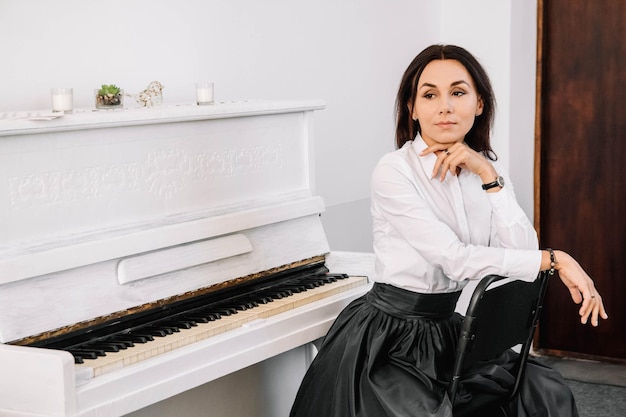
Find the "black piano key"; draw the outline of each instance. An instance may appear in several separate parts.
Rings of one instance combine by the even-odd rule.
[[[120,345],[114,344],[100,343],[96,342],[95,343],[88,345],[84,346],[84,348],[90,349],[93,347],[94,349],[98,349],[105,352],[118,352],[121,350],[119,346]]]
[[[177,329],[174,331],[180,331],[181,327],[183,329],[189,329],[197,325],[198,324],[190,320],[189,321],[185,320],[166,320],[168,321],[158,322],[158,326],[166,326],[171,327]]]
[[[84,363],[84,359],[95,359],[99,356],[92,352],[83,352],[85,353],[69,350],[71,351],[67,351],[73,355],[75,359],[75,363]],[[80,358],[81,362],[76,362],[76,358]]]
[[[274,300],[271,296],[265,295],[258,300],[260,300],[259,302],[263,304],[267,304],[273,302]]]
[[[237,313],[238,312],[237,309],[230,307],[221,307],[220,305],[220,307],[215,310],[214,310],[217,314],[225,316],[229,316]]]
[[[116,336],[116,339],[122,341],[122,340],[126,340],[133,343],[139,343],[141,344],[146,343],[149,341],[153,341],[154,339],[153,335],[141,334],[141,335],[132,333],[134,334],[128,334],[120,335]]]
[[[211,321],[208,317],[196,315],[191,315],[189,316],[185,316],[185,318],[192,320],[197,323],[203,323],[203,324],[207,323]]]
[[[156,323],[154,326],[154,329],[162,330],[166,332],[167,334],[171,334],[176,333],[181,331],[176,327],[165,324]]]
[[[340,274],[338,273],[330,274],[330,273],[325,275],[333,277],[337,279],[345,279],[349,278],[349,275],[344,273]]]
[[[69,352],[73,355],[74,355],[80,356],[86,359],[95,359],[98,357],[104,356],[106,355],[104,351],[103,350],[95,349],[70,349]]]
[[[168,335],[166,331],[158,329],[143,329],[136,332],[134,335],[149,338],[147,337],[153,338],[150,340],[154,340],[154,337],[164,337]]]
[[[130,340],[117,337],[113,337],[106,340],[121,344],[127,348],[129,348],[134,346],[134,342]]]
[[[248,309],[245,304],[235,301],[234,302],[227,304],[226,307],[229,310],[234,314],[238,312],[239,311],[244,311]]]
[[[221,319],[222,315],[218,312],[209,312],[202,315],[206,318],[210,321],[213,321]]]
[[[172,334],[174,332],[170,329],[152,328],[148,329],[145,329],[141,331],[142,333],[145,332],[145,334],[158,337],[165,337]]]
[[[133,346],[132,343],[129,345],[128,343],[120,341],[116,341],[109,338],[100,341],[96,343],[103,343],[107,344],[111,346],[115,346],[122,350],[126,349]]]
[[[303,289],[301,290],[304,291],[305,291],[309,289],[313,289],[320,286],[320,283],[316,281],[314,282],[308,282],[302,283],[298,286]]]
[[[299,284],[291,284],[289,285],[281,286],[281,291],[289,291],[292,293],[299,293],[305,291],[307,289],[305,285]]]
[[[256,295],[253,301],[255,302],[257,306],[262,304],[264,305],[274,301],[273,300],[270,296],[261,294],[256,294]]]

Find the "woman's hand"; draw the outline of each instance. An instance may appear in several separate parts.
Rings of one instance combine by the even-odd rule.
[[[554,250],[556,261],[555,267],[563,284],[569,289],[571,297],[576,304],[582,303],[579,312],[582,324],[586,324],[591,315],[591,324],[598,327],[600,317],[604,319],[608,319],[601,296],[596,289],[593,281],[578,263],[575,259],[565,252]]]
[[[436,154],[437,159],[433,168],[432,179],[438,175],[442,182],[449,171],[452,175],[456,175],[459,168],[468,170],[481,177],[483,183],[488,183],[494,181],[498,175],[492,164],[481,154],[475,151],[462,141],[451,144],[436,143],[426,148],[420,152],[420,156],[432,153]]]

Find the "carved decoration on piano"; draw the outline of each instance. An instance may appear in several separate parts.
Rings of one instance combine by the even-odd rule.
[[[38,174],[31,174],[9,177],[8,193],[10,208],[16,210],[74,203],[80,201],[105,198],[120,194],[146,192],[157,196],[166,202],[185,189],[192,187],[194,182],[238,176],[256,175],[281,169],[284,162],[284,151],[281,144],[270,144],[245,148],[229,149],[195,153],[183,148],[162,149],[149,152],[143,159],[111,165],[90,166],[76,169],[51,171]]]
[[[183,149],[177,149],[161,150],[150,153],[142,165],[142,176],[146,179],[149,192],[158,196],[164,200],[170,200],[185,187],[186,182],[191,179],[191,172],[193,171],[192,160],[188,152]]]

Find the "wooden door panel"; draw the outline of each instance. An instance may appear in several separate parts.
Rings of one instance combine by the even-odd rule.
[[[626,2],[622,0],[544,0],[539,2],[540,30],[540,94],[538,144],[540,156],[538,214],[541,245],[562,249],[572,254],[591,275],[604,298],[610,319],[602,322],[599,328],[579,325],[577,310],[564,286],[556,282],[550,285],[537,343],[537,348],[575,353],[579,355],[626,359],[626,208],[626,31],[623,23],[626,19]]]

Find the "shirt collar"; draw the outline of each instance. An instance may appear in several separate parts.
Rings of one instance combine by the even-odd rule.
[[[416,160],[423,170],[425,175],[429,178],[431,177],[437,157],[433,152],[423,156],[420,156],[420,152],[427,148],[428,146],[423,139],[419,133],[415,137],[411,144],[412,150],[414,152],[414,156]],[[461,170],[460,175],[463,176],[468,175],[470,172],[466,170]],[[448,182],[453,176],[447,174],[444,182]]]
[[[424,141],[419,133],[418,133],[415,138],[412,142],[411,146],[417,161],[424,171],[425,175],[428,177],[430,177],[434,168],[434,165],[436,161],[436,155],[432,153],[422,156],[420,154],[421,150],[422,151],[429,146],[424,142]]]

